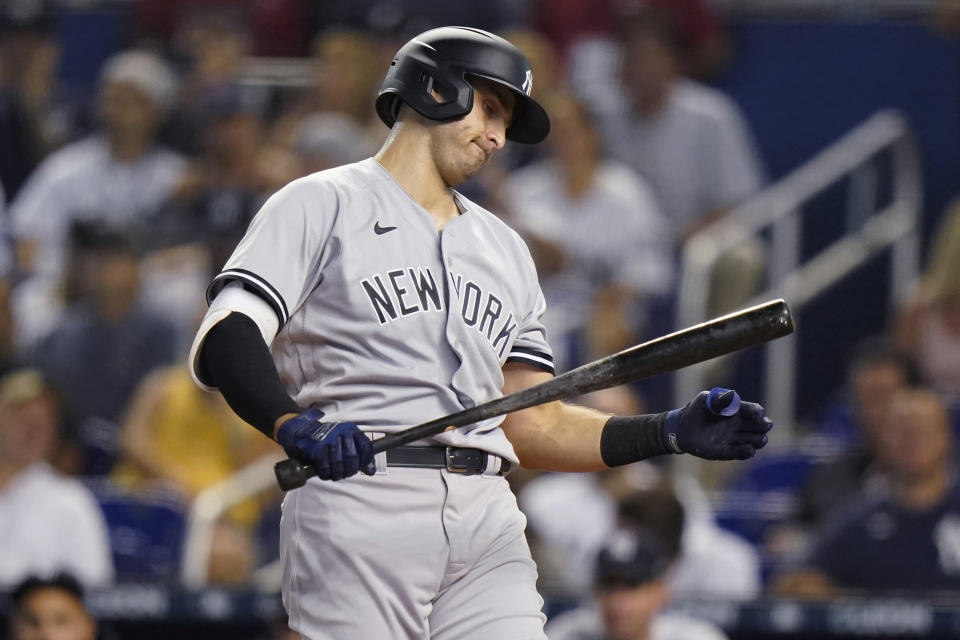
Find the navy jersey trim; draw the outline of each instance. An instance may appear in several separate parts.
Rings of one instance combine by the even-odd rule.
[[[265,300],[273,309],[279,320],[281,328],[289,319],[289,313],[282,297],[276,289],[265,280],[256,274],[243,269],[229,269],[217,274],[206,290],[207,303],[211,303],[213,299],[228,282],[238,280],[249,290],[251,290]]]
[[[547,372],[553,374],[555,373],[554,365],[552,356],[547,353],[533,349],[520,347],[514,347],[508,356],[506,362],[519,362],[530,365]]]

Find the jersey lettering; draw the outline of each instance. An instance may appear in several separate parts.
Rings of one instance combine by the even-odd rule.
[[[471,327],[475,326],[478,319],[481,295],[481,290],[474,282],[468,281],[465,288],[465,292],[462,301],[462,306],[461,313],[465,323]]]
[[[503,324],[497,336],[492,343],[493,348],[497,350],[497,344],[503,341],[503,345],[499,348],[499,357],[503,357],[504,352],[507,346],[510,342],[510,336],[517,328],[517,323],[510,324],[513,319],[513,315],[511,313]]]
[[[380,324],[383,325],[388,321],[385,315],[389,316],[389,320],[393,320],[397,318],[395,308],[378,273],[372,277],[379,289],[379,293],[373,288],[368,279],[361,280],[361,284],[369,299],[377,315]]]
[[[469,280],[461,286],[463,279],[462,275],[449,272],[450,279],[453,283],[455,291],[459,297],[462,288],[463,294],[461,301],[461,314],[464,321],[469,327],[474,327],[489,340],[494,350],[498,350],[498,344],[502,343],[498,352],[498,357],[503,358],[507,346],[511,341],[511,336],[516,330],[518,325],[513,320],[513,313],[509,314],[498,329],[495,325],[502,314],[503,304],[501,300],[492,293],[485,292],[475,283]]]
[[[438,311],[442,310],[441,302],[441,298],[438,286],[430,270],[419,267],[415,273],[413,268],[409,268],[408,272],[420,301],[420,308],[424,310],[428,309],[428,300],[433,303],[433,307]]]
[[[360,283],[377,317],[379,324],[383,325],[399,318],[426,311],[442,311],[444,307],[437,282],[430,269],[423,267],[410,267],[388,271],[385,278],[380,274],[375,274],[364,279]]]
[[[398,269],[388,273],[388,276],[393,287],[393,290],[397,298],[402,316],[408,316],[422,309],[416,307],[409,307],[405,305],[404,296],[408,293],[407,289],[398,283],[398,279],[404,276],[404,271]]]
[[[432,311],[444,311],[447,306],[441,295],[437,280],[430,269],[425,267],[408,267],[389,271],[384,275],[374,274],[360,281],[361,286],[368,299],[380,325],[421,312]],[[483,291],[478,284],[451,272],[449,276],[458,299],[460,315],[467,326],[476,328],[490,343],[501,359],[518,326],[511,312],[501,321],[504,311],[504,303],[496,295]]]
[[[502,309],[502,302],[495,296],[491,293],[488,297],[486,306],[478,329],[481,333],[485,333],[488,340],[492,339],[491,335],[494,323],[499,316]],[[483,331],[486,324],[486,332]]]

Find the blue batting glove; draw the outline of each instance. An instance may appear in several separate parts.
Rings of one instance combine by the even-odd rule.
[[[766,434],[773,426],[773,421],[764,415],[764,409],[760,404],[741,401],[737,391],[714,387],[710,392],[702,391],[689,403],[681,409],[674,409],[667,414],[662,433],[664,443],[672,453],[688,453],[709,460],[747,459],[755,455],[756,451],[766,445],[768,438]]]
[[[314,466],[320,479],[336,481],[352,476],[361,471],[367,475],[373,475],[376,470],[372,443],[356,424],[351,422],[321,422],[324,413],[318,409],[313,408],[282,423],[277,433],[277,439],[288,455]]]

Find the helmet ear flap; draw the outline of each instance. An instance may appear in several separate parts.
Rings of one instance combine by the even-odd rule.
[[[398,118],[400,109],[403,103],[399,96],[395,95],[390,95],[385,98],[386,103],[385,108],[386,112],[390,114],[391,121],[395,122]]]

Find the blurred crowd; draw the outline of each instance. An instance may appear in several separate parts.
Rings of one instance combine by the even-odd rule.
[[[767,179],[747,121],[734,101],[710,84],[733,54],[728,30],[702,0],[539,0],[483,3],[483,11],[439,1],[405,4],[140,0],[124,3],[125,44],[102,62],[95,85],[85,95],[60,80],[59,5],[39,0],[10,0],[0,4],[0,512],[0,588],[11,589],[29,576],[68,572],[88,587],[135,579],[177,582],[187,509],[195,496],[261,456],[279,456],[279,447],[236,419],[220,397],[195,388],[184,365],[189,343],[205,308],[204,291],[265,199],[289,180],[373,155],[388,133],[373,112],[373,98],[393,53],[409,36],[436,24],[468,24],[498,31],[524,51],[534,68],[533,94],[551,114],[552,134],[541,147],[510,146],[463,189],[523,233],[536,261],[549,310],[545,320],[560,369],[568,369],[672,329],[678,254],[684,242],[762,189]],[[921,282],[886,334],[851,346],[847,384],[809,430],[831,453],[774,452],[710,488],[652,462],[595,475],[511,474],[541,573],[541,589],[557,616],[555,638],[635,638],[652,624],[664,638],[719,635],[667,610],[671,598],[754,598],[766,592],[824,598],[840,590],[947,590],[960,588],[960,499],[953,441],[960,422],[960,203],[944,214]],[[216,584],[247,585],[255,568],[273,560],[279,491],[266,490],[231,509],[216,528],[208,576]],[[738,307],[761,289],[764,278],[764,246],[749,242],[719,259],[708,287],[711,316]],[[762,494],[775,488],[789,498],[790,509],[763,522],[722,508],[713,492]],[[618,414],[666,409],[671,398],[630,386],[583,399]],[[298,61],[299,81],[291,85],[251,77],[250,61],[266,55]],[[15,602],[25,608],[39,588],[28,582]],[[710,373],[719,383],[730,370]]]

